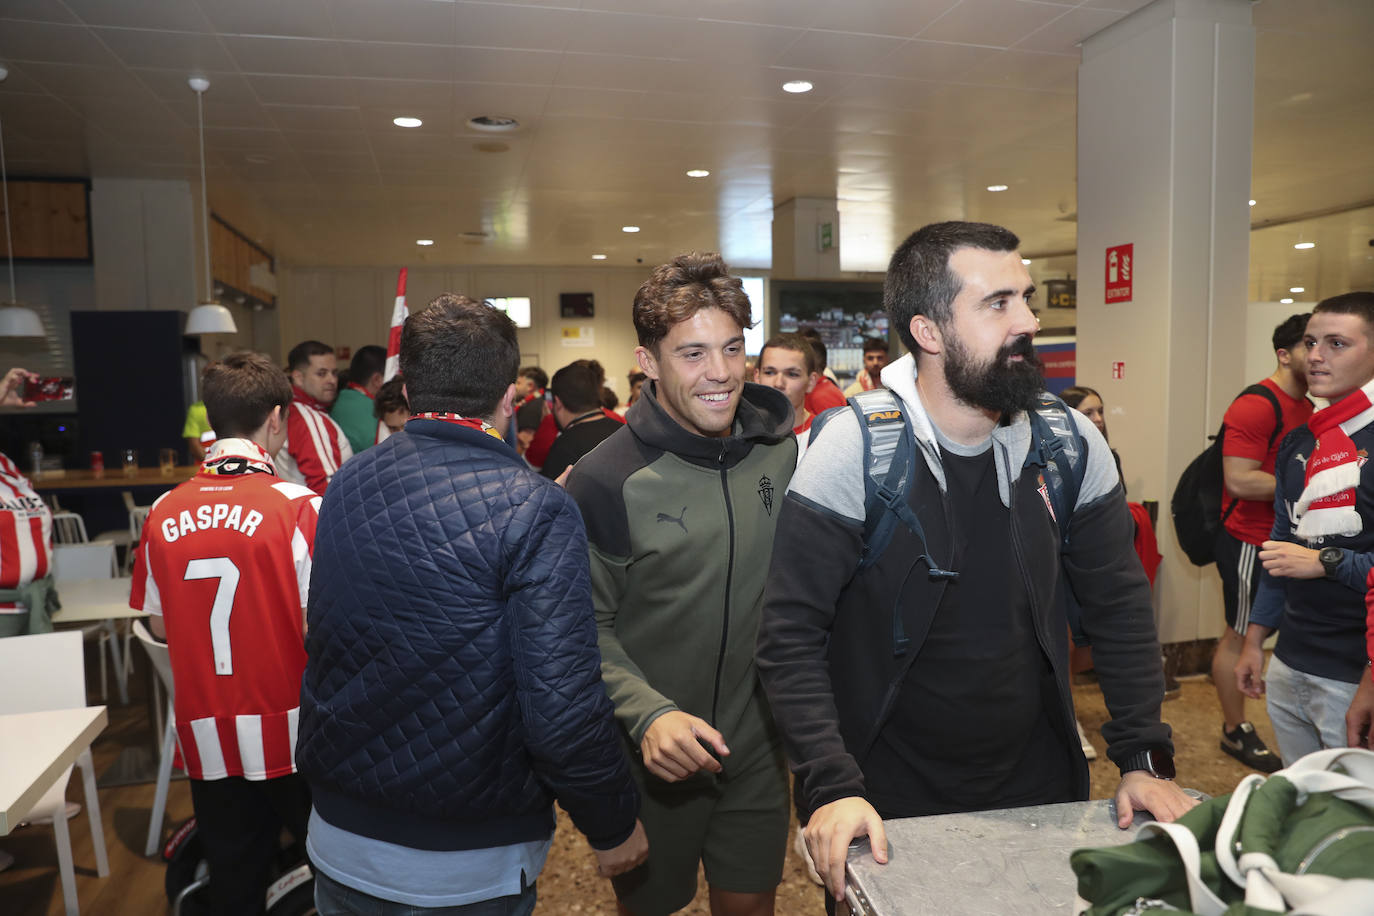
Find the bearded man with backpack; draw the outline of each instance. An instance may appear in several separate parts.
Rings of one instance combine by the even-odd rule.
[[[851,839],[867,834],[877,862],[888,861],[882,819],[1087,799],[1089,784],[1067,682],[1069,606],[1076,597],[1082,633],[1092,640],[1097,671],[1113,717],[1103,728],[1109,755],[1124,773],[1116,798],[1120,827],[1129,826],[1136,808],[1170,821],[1195,804],[1173,782],[1171,730],[1159,720],[1164,680],[1147,579],[1132,546],[1133,526],[1110,449],[1084,416],[1066,410],[1087,461],[1067,511],[1054,512],[1053,477],[1047,462],[1060,460],[1035,430],[1039,407],[1049,399],[1032,342],[1038,322],[1029,305],[1035,290],[1010,231],[987,224],[955,222],[929,225],[910,236],[894,253],[885,281],[884,307],[910,353],[881,372],[893,405],[861,419],[854,410],[837,412],[816,435],[788,489],[778,521],[758,640],[757,664],[791,765],[807,847],[833,898],[843,898],[846,855]],[[909,486],[880,504],[903,519],[875,561],[867,539],[873,424],[895,414],[916,442],[904,467]]]
[[[1314,408],[1307,398],[1305,331],[1309,313],[1294,314],[1274,329],[1272,342],[1278,364],[1272,375],[1247,389],[1231,403],[1223,419],[1222,470],[1225,490],[1214,556],[1222,582],[1226,624],[1213,655],[1211,671],[1224,719],[1219,748],[1248,766],[1269,774],[1279,769],[1282,762],[1265,744],[1245,716],[1245,697],[1237,687],[1233,673],[1242,648],[1261,569],[1258,559],[1260,545],[1269,538],[1274,522],[1275,461],[1286,434],[1307,422]]]

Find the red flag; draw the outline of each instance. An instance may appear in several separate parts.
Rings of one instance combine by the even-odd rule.
[[[387,356],[384,374],[384,381],[390,381],[399,371],[399,353],[402,328],[408,316],[406,297],[407,268],[402,267],[399,273],[396,294],[387,345]]]
[[[399,272],[396,294],[388,337],[387,352],[384,373],[384,382],[393,379],[399,372],[399,356],[402,328],[408,316],[406,301],[406,292],[407,268],[402,267]],[[390,436],[390,432],[383,421],[379,420],[374,442],[380,443]]]

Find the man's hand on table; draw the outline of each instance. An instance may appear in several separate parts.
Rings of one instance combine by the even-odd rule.
[[[822,878],[831,896],[838,900],[844,899],[846,863],[849,845],[857,837],[868,835],[874,861],[885,865],[888,860],[888,849],[881,817],[867,801],[859,797],[846,797],[824,805],[813,813],[804,830],[804,838],[817,872]]]
[[[1144,770],[1136,770],[1124,774],[1115,797],[1118,827],[1124,830],[1132,825],[1135,810],[1148,811],[1158,822],[1172,822],[1198,804],[1198,800],[1184,793],[1173,781],[1154,777]]]

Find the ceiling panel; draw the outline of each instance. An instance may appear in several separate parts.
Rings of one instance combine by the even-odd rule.
[[[1061,5],[1028,0],[962,0],[962,2],[937,19],[919,35],[924,39],[1006,47],[1017,43],[1069,11],[1074,4]]]
[[[0,4],[0,60],[13,70],[0,95],[12,160],[19,172],[194,178],[196,104],[185,80],[193,69],[212,79],[205,101],[212,202],[252,227],[286,262],[348,265],[415,258],[414,237],[433,234],[441,243],[423,256],[431,263],[587,263],[593,243],[622,262],[666,258],[685,243],[722,248],[739,263],[767,266],[772,204],[794,194],[838,195],[846,226],[842,264],[880,270],[894,241],[929,219],[964,216],[1006,222],[1040,252],[1073,248],[1075,106],[1078,42],[1144,4],[1145,0],[720,0],[461,0],[3,0]],[[1303,218],[1303,214],[1374,199],[1368,88],[1374,81],[1374,4],[1342,0],[1265,0],[1257,5],[1253,220],[1289,222],[1255,233],[1267,278],[1291,269],[1293,231],[1313,233],[1319,252],[1291,270],[1314,269],[1319,283],[1358,282],[1369,261],[1367,215]],[[503,136],[474,132],[465,122],[480,114],[516,117],[521,129]],[[485,244],[461,245],[455,233],[476,226],[495,232]],[[814,91],[795,97],[780,90],[786,79],[809,79]],[[400,113],[423,117],[424,127],[408,132],[389,123]],[[635,238],[618,231],[631,220],[645,227]],[[711,169],[707,179],[687,179],[687,168]],[[993,181],[1012,185],[1004,194],[986,192]]]

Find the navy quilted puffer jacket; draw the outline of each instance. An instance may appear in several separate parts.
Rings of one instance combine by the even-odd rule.
[[[320,511],[308,608],[307,665],[302,688],[297,757],[320,816],[338,828],[413,848],[448,850],[495,846],[549,836],[555,797],[595,848],[610,848],[631,834],[639,806],[602,682],[588,578],[588,552],[581,516],[564,490],[529,470],[508,445],[484,433],[442,421],[415,419],[398,435],[346,462],[331,482]]]

